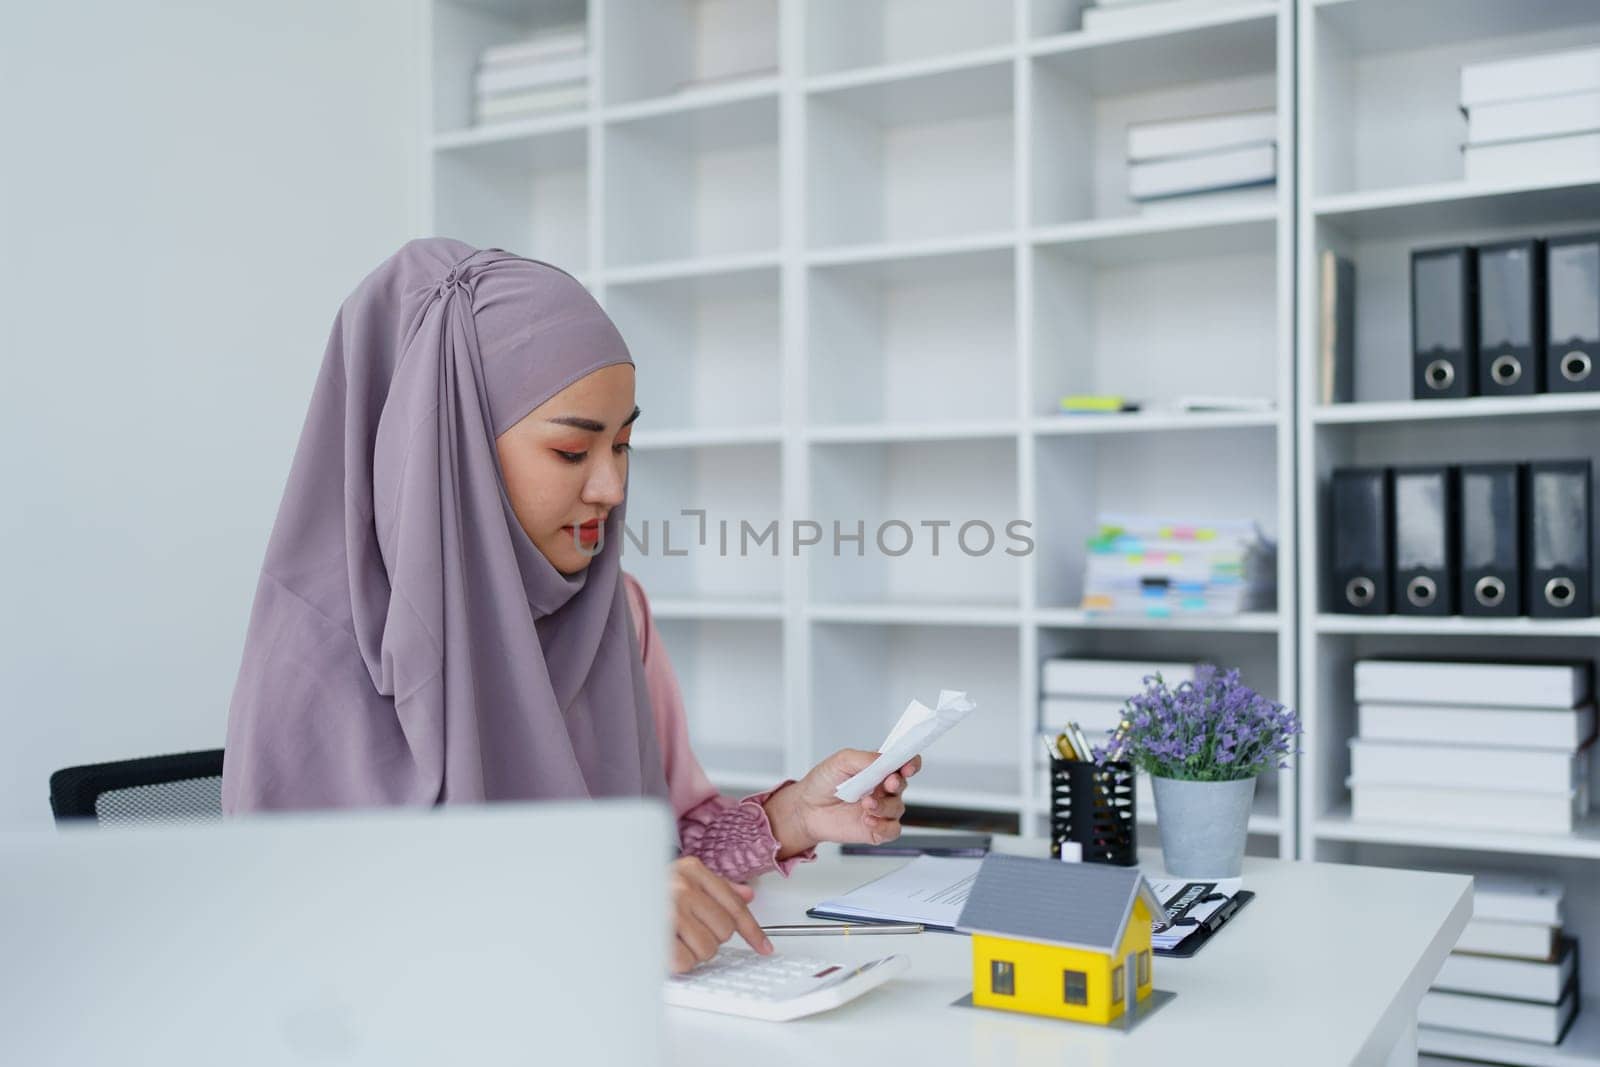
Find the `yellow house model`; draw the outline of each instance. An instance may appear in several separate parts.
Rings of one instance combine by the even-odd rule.
[[[1148,996],[1152,987],[1151,920],[1167,921],[1165,910],[1137,869],[994,854],[984,860],[956,928],[972,935],[974,1005],[1106,1025],[1121,1020],[1131,1004]]]

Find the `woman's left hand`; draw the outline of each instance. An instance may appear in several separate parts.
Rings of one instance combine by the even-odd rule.
[[[901,833],[900,819],[906,809],[903,795],[908,779],[922,768],[920,755],[889,775],[874,791],[855,803],[844,803],[833,794],[837,787],[877,759],[879,753],[842,748],[821,762],[797,782],[788,784],[769,798],[766,807],[783,856],[793,855],[824,841],[878,844],[894,840]]]

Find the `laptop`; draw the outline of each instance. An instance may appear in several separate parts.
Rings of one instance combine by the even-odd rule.
[[[335,1065],[598,1063],[656,1064],[662,1060],[662,989],[669,939],[666,878],[673,840],[668,812],[655,802],[629,800],[253,817],[216,823],[0,834],[0,1033],[6,1062],[37,1067],[86,1064]]]

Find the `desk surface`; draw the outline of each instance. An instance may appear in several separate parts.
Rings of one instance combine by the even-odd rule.
[[[852,962],[898,952],[910,958],[911,972],[840,1009],[788,1023],[767,1023],[669,1008],[667,1022],[672,1062],[683,1067],[714,1063],[815,1066],[846,1056],[861,1064],[1070,1064],[1076,1067],[1213,1064],[1312,1067],[1383,1062],[1415,1021],[1416,1006],[1472,912],[1470,880],[1465,877],[1364,867],[1247,859],[1243,877],[1258,897],[1193,959],[1155,958],[1154,985],[1177,996],[1131,1034],[950,1005],[971,990],[969,939],[955,934],[774,939],[780,951]],[[835,846],[823,846],[817,862],[800,866],[789,880],[771,875],[761,880],[753,910],[763,923],[806,922],[805,908],[892,870],[907,860],[841,856]],[[1044,855],[1043,840],[996,839],[1001,850]]]

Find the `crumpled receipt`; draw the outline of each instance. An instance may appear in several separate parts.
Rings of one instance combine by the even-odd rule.
[[[873,763],[844,782],[835,791],[835,797],[847,803],[855,803],[871,792],[883,781],[975,710],[976,704],[969,699],[965,691],[941,690],[936,709],[930,709],[915,698],[911,701],[879,749],[880,755]]]

